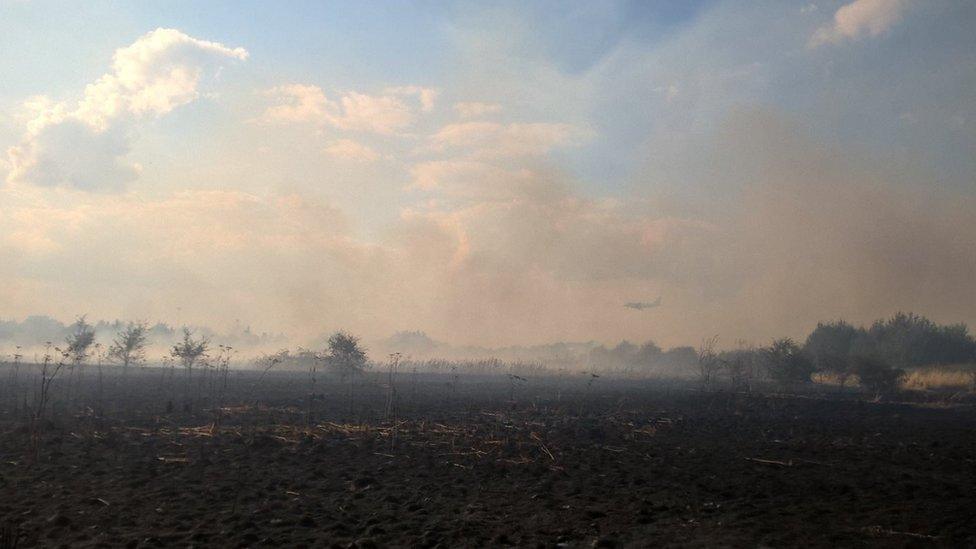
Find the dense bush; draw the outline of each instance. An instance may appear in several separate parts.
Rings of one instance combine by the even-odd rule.
[[[858,377],[862,386],[872,391],[882,394],[892,393],[898,389],[900,379],[904,376],[904,370],[894,368],[882,360],[875,357],[858,356],[852,359],[852,370]]]
[[[625,340],[610,349],[602,345],[593,348],[589,353],[588,362],[592,367],[609,370],[636,370],[645,372],[668,373],[686,373],[691,371],[698,363],[697,351],[690,347],[677,347],[664,351],[652,341],[648,341],[639,346],[633,344]]]
[[[810,382],[815,369],[812,361],[804,354],[799,346],[791,338],[782,338],[773,342],[771,346],[763,350],[769,377],[773,380],[784,385]]]
[[[924,317],[911,313],[898,313],[889,319],[876,321],[866,332],[866,337],[860,350],[882,358],[892,364],[902,367],[969,362],[976,358],[976,342],[968,332],[968,328],[964,324],[946,325],[939,325]]]
[[[898,313],[890,318],[876,321],[867,329],[853,326],[843,321],[820,323],[807,338],[804,350],[819,371],[827,371],[840,374],[842,378],[851,372],[853,356],[872,356],[898,367],[910,367],[964,363],[976,361],[976,342],[964,324],[940,325],[924,317],[911,313]]]
[[[366,352],[362,347],[358,337],[339,330],[329,338],[326,359],[326,363],[333,372],[343,376],[360,373],[365,369],[368,363]]]
[[[864,338],[864,330],[856,328],[842,320],[834,322],[819,323],[814,331],[807,337],[803,350],[813,363],[816,371],[835,373],[843,386],[850,374],[850,356],[858,341]]]

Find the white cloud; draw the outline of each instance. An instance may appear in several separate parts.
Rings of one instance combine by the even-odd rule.
[[[341,112],[327,115],[327,120],[339,129],[348,130],[369,131],[382,134],[391,134],[410,125],[415,117],[411,109],[398,98],[391,96],[374,96],[353,92],[349,92],[340,99],[341,105]]]
[[[901,20],[904,11],[909,4],[909,0],[856,0],[837,9],[831,24],[821,27],[814,33],[809,42],[809,47],[816,47],[827,44],[837,44],[845,40],[857,40],[864,36],[874,37],[884,33]]]
[[[229,48],[219,43],[196,39],[174,29],[159,28],[143,36],[130,46],[117,50],[113,57],[112,71],[86,87],[84,99],[80,103],[76,115],[98,129],[124,112],[139,115],[149,114],[162,115],[197,98],[200,79],[204,69],[218,60],[226,58],[245,60],[249,54],[242,48]]]
[[[196,99],[204,71],[223,59],[247,59],[247,52],[241,48],[232,49],[217,43],[193,38],[177,30],[160,28],[144,35],[131,45],[117,50],[113,57],[112,70],[87,87],[78,103],[55,102],[43,96],[30,97],[24,104],[25,134],[20,144],[7,150],[11,168],[7,176],[7,182],[25,182],[48,186],[64,185],[87,189],[115,189],[138,176],[139,166],[124,161],[129,149],[128,126],[147,115],[161,116]]]
[[[365,145],[350,139],[339,139],[330,142],[324,149],[327,154],[336,159],[366,163],[378,160],[380,156],[375,150]]]
[[[466,119],[479,118],[483,118],[493,114],[499,113],[503,110],[501,105],[493,103],[473,102],[459,102],[454,105],[454,108],[460,118]]]
[[[335,100],[329,99],[320,87],[312,85],[290,84],[269,89],[267,94],[277,103],[266,108],[261,118],[264,122],[277,123],[311,122],[331,126],[342,130],[369,132],[388,135],[394,134],[411,125],[416,119],[416,109],[404,102],[403,96],[417,96],[421,110],[425,112],[432,109],[437,90],[412,86],[387,89],[384,95],[372,95],[351,91],[343,93]]]
[[[334,104],[328,100],[322,90],[317,86],[297,84],[289,84],[270,89],[265,93],[278,103],[267,108],[262,116],[265,122],[313,122],[323,119],[326,115],[327,111],[334,108]]]
[[[80,189],[115,191],[137,178],[140,172],[138,165],[124,160],[130,149],[128,137],[123,128],[115,127],[99,131],[77,118],[69,117],[57,123],[44,126],[18,146],[9,149],[8,154],[13,168],[8,176],[8,181],[23,181],[42,186],[68,186]]]

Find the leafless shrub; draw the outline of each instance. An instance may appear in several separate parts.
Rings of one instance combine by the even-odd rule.
[[[516,390],[519,383],[523,383],[527,381],[527,379],[523,377],[513,373],[509,373],[507,376],[509,380],[510,384],[510,401],[513,405],[517,402],[515,396],[516,398]]]
[[[703,388],[707,388],[711,386],[715,380],[722,366],[722,363],[717,354],[715,348],[718,338],[717,334],[702,341],[697,351],[698,376]]]
[[[21,346],[15,346],[15,351],[12,357],[12,363],[10,373],[9,385],[11,398],[14,402],[15,409],[17,409],[17,402],[19,394],[19,378],[20,362],[23,357],[21,353]]]
[[[43,421],[45,411],[50,401],[50,390],[54,381],[64,368],[67,360],[73,357],[71,350],[53,349],[61,356],[57,363],[53,363],[53,357],[51,353],[51,345],[48,341],[42,364],[42,369],[39,389],[31,406],[30,413],[29,435],[30,439],[30,458],[32,463],[38,459],[39,455]]]
[[[758,357],[758,351],[740,340],[736,349],[724,352],[718,356],[731,386],[734,390],[751,390],[753,381],[756,376]]]

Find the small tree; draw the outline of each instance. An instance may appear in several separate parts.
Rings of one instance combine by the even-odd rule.
[[[332,370],[344,378],[351,374],[360,373],[366,368],[367,362],[366,352],[361,346],[359,338],[344,331],[338,331],[328,339],[328,347],[327,362]]]
[[[113,342],[108,351],[108,356],[109,360],[120,364],[125,367],[145,361],[146,347],[148,340],[148,328],[145,323],[139,322],[137,323],[130,323],[124,328],[118,332]]]
[[[80,316],[72,326],[72,330],[66,339],[67,346],[66,353],[73,364],[80,364],[88,358],[90,349],[94,343],[95,335],[95,331],[91,325],[87,323],[85,316]]]
[[[194,338],[193,330],[184,327],[182,341],[173,347],[171,354],[175,359],[179,360],[189,375],[191,374],[193,366],[201,359],[206,357],[209,347],[210,341],[205,337]]]
[[[650,339],[641,345],[636,355],[636,359],[639,366],[645,369],[650,369],[657,366],[662,354],[662,349],[652,341]]]
[[[891,366],[879,358],[866,356],[858,356],[853,359],[853,371],[858,377],[862,386],[878,394],[890,394],[896,391],[904,374],[903,370]]]
[[[738,390],[743,389],[750,390],[756,367],[758,352],[757,350],[748,346],[745,342],[740,340],[738,349],[724,352],[720,355],[720,359],[731,384],[734,389]]]
[[[326,363],[331,370],[339,375],[341,380],[347,383],[349,411],[351,416],[354,411],[354,393],[353,376],[361,374],[367,368],[367,358],[365,350],[361,346],[359,338],[344,331],[338,331],[328,339],[328,353],[326,357]]]
[[[863,345],[866,335],[863,329],[856,328],[842,320],[834,322],[820,323],[807,338],[802,351],[812,360],[817,371],[828,372],[835,374],[842,388],[852,372],[851,367],[850,355],[858,344]]]
[[[807,383],[811,381],[811,376],[815,370],[813,363],[804,355],[798,345],[790,337],[772,341],[772,345],[764,350],[764,355],[766,359],[766,365],[771,379],[782,385],[790,385],[796,383]]]

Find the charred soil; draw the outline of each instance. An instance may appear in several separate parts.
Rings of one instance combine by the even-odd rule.
[[[253,373],[233,373],[217,397],[205,378],[189,384],[151,369],[95,382],[92,375],[61,391],[42,426],[37,454],[31,454],[26,412],[11,398],[0,424],[0,524],[19,547],[36,546],[495,546],[968,546],[976,543],[976,412],[970,408],[867,402],[849,395],[705,393],[680,384],[622,380],[591,384],[577,378],[541,378],[518,382],[488,377],[461,380],[418,374],[404,376],[393,403],[381,376],[318,382],[311,397],[302,375],[281,373],[260,379]]]

